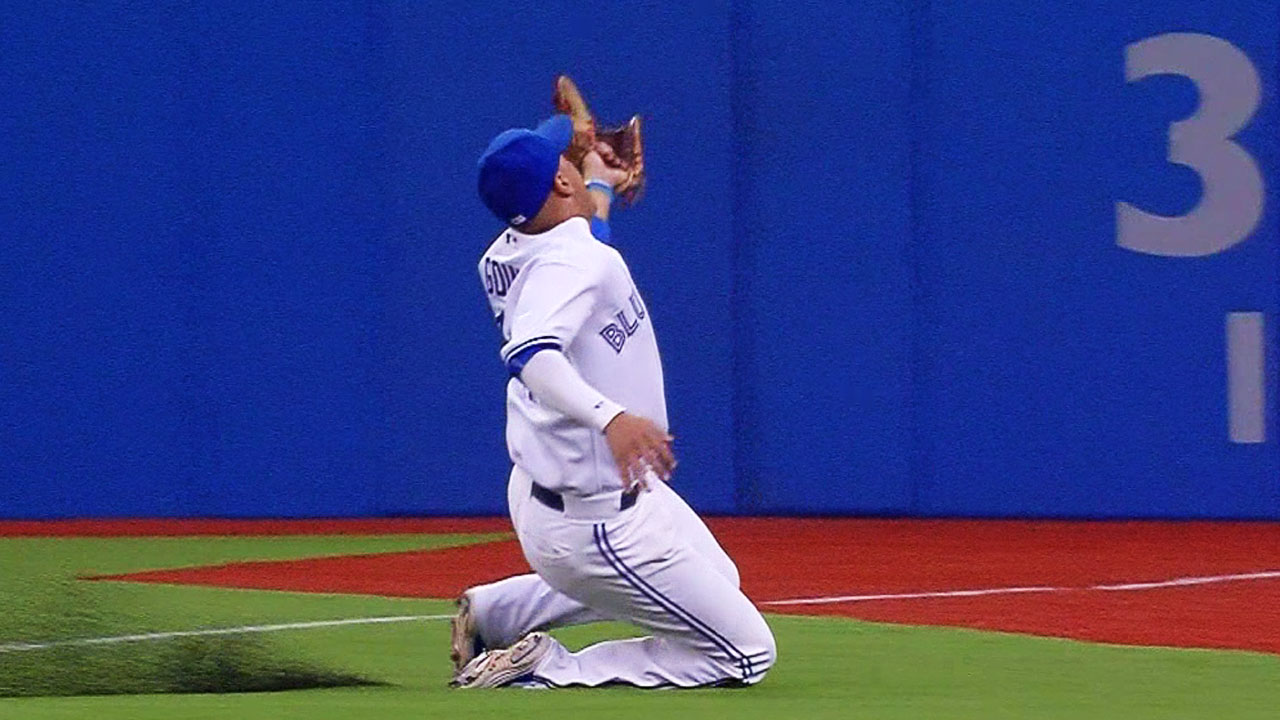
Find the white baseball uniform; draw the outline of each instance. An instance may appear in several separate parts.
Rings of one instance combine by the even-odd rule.
[[[671,488],[650,474],[649,492],[627,495],[601,428],[621,407],[667,429],[661,365],[651,317],[618,251],[594,238],[585,218],[572,218],[545,232],[530,236],[509,228],[494,241],[479,264],[493,313],[504,334],[502,357],[513,374],[507,386],[507,442],[514,466],[508,488],[509,509],[524,555],[535,572],[469,590],[481,643],[490,648],[505,647],[531,631],[609,619],[631,622],[654,633],[650,637],[603,642],[573,653],[557,643],[527,680],[553,687],[625,684],[642,687],[683,687],[757,683],[774,663],[777,646],[761,614],[739,588],[737,569],[696,514]],[[592,406],[601,414],[595,428],[542,403],[518,377],[524,363],[541,352],[560,353],[600,399]]]

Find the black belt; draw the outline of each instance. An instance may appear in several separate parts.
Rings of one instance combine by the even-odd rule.
[[[534,482],[531,487],[531,496],[550,509],[560,512],[564,512],[564,500],[560,494]],[[631,490],[622,493],[620,503],[619,511],[624,511],[635,505],[639,494],[639,485]]]

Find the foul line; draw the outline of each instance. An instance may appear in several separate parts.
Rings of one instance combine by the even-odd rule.
[[[759,604],[768,606],[782,606],[813,605],[872,601],[964,597],[1017,594],[1046,593],[1089,590],[1104,591],[1130,591],[1231,582],[1280,578],[1280,571],[1268,571],[1226,575],[1183,577],[1159,581],[1117,584],[1101,584],[1075,587],[1033,586],[1003,587],[979,589],[877,594],[816,597],[766,601]]]
[[[1023,586],[976,589],[833,596],[766,601],[759,603],[766,606],[792,606],[877,601],[1063,592],[1088,590],[1114,592],[1131,591],[1255,580],[1280,579],[1280,569],[1247,573],[1222,575],[1182,577],[1159,581],[1105,584],[1085,586]],[[451,614],[433,615],[407,615],[355,618],[181,631],[175,631],[61,640],[42,643],[14,643],[0,644],[0,653],[38,650],[58,647],[93,646],[160,640],[176,638],[256,633],[355,625],[444,620],[452,618]]]
[[[270,632],[351,625],[396,623],[401,622],[439,620],[450,619],[453,615],[406,615],[397,616],[372,617],[262,625],[182,631],[175,631],[91,638],[83,638],[53,641],[45,643],[18,643],[0,644],[0,653],[36,650],[59,647],[106,645],[176,638]]]

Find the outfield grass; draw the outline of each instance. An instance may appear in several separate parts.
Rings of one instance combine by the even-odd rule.
[[[1128,648],[955,629],[896,626],[833,619],[769,616],[779,640],[780,662],[763,684],[752,689],[644,692],[624,689],[539,691],[455,691],[447,689],[447,623],[438,621],[273,632],[266,640],[275,656],[379,680],[386,686],[250,694],[122,696],[0,699],[0,719],[169,720],[215,718],[240,720],[451,717],[464,718],[653,718],[656,712],[670,717],[803,718],[1275,718],[1280,711],[1280,658],[1253,653]],[[0,539],[0,601],[7,616],[0,642],[43,640],[69,636],[48,621],[48,591],[72,576],[237,560],[401,550],[467,541],[458,537],[404,536],[366,538],[345,536],[325,538]],[[121,633],[401,614],[448,614],[449,602],[168,586],[109,583],[76,583],[74,602],[97,608]],[[557,632],[572,647],[628,631],[622,627],[597,626]],[[12,635],[27,624],[39,637]]]

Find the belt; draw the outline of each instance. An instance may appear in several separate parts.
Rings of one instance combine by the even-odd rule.
[[[531,493],[532,497],[548,508],[560,512],[564,512],[566,505],[564,496],[533,481],[531,485]],[[639,485],[631,490],[621,493],[617,509],[620,512],[628,509],[635,505],[640,491]],[[571,504],[578,499],[572,497]]]

